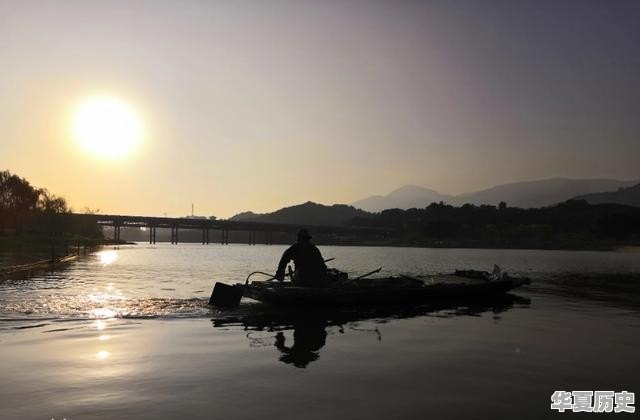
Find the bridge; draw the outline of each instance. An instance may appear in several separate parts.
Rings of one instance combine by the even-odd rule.
[[[221,231],[220,243],[229,244],[229,231],[244,231],[248,233],[247,243],[253,245],[257,243],[257,232],[261,233],[267,246],[273,243],[273,232],[286,233],[294,233],[302,226],[298,224],[270,223],[264,222],[236,221],[185,217],[181,218],[119,215],[81,214],[73,213],[65,215],[59,215],[71,219],[71,221],[95,224],[99,226],[114,227],[114,241],[120,241],[121,228],[146,228],[149,233],[149,244],[156,244],[156,229],[161,228],[171,229],[171,243],[178,244],[180,229],[198,230],[202,231],[202,244],[209,244],[211,238],[210,231]],[[383,239],[394,233],[392,229],[361,227],[314,225],[304,225],[315,235],[323,235],[337,237],[348,237],[362,239]]]

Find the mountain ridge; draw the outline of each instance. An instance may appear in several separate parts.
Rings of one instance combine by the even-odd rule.
[[[428,203],[442,201],[449,202],[454,196],[439,193],[438,191],[415,185],[408,184],[397,189],[385,196],[379,195],[371,196],[353,203],[351,205],[357,208],[372,212],[377,212],[391,208],[401,208],[424,207],[421,203],[428,202]]]
[[[549,178],[541,180],[519,182],[504,184],[478,191],[466,193],[455,196],[440,193],[434,190],[410,184],[399,188],[384,196],[371,196],[348,205],[342,204],[324,205],[309,201],[301,204],[285,207],[270,213],[256,213],[249,211],[239,213],[228,219],[235,221],[253,221],[307,225],[340,225],[357,218],[371,218],[374,213],[393,208],[407,209],[412,208],[424,208],[435,202],[444,202],[458,207],[467,203],[477,205],[497,205],[504,200],[509,207],[533,208],[553,205],[574,199],[596,200],[592,203],[601,203],[597,200],[614,200],[611,196],[600,197],[600,194],[609,194],[635,187],[640,181],[632,181],[605,179],[587,179]],[[612,201],[621,204],[628,204],[628,202]]]
[[[259,214],[248,211],[237,214],[229,219],[235,221],[249,221],[292,224],[326,226],[340,225],[355,218],[370,218],[372,214],[363,210],[344,204],[324,205],[308,201],[302,204],[285,207],[270,213]]]
[[[526,208],[542,207],[559,203],[581,195],[612,191],[618,188],[627,188],[639,183],[640,180],[619,180],[602,178],[578,179],[557,177],[545,179],[502,184],[482,190],[455,195],[444,194],[431,189],[412,185],[406,185],[397,189],[386,195],[375,195],[350,203],[355,207],[367,211],[378,212],[384,209],[395,208],[405,209],[426,207],[433,202],[438,202],[442,201],[452,205],[462,205],[467,203],[477,205],[487,204],[496,205],[503,201],[512,206]],[[413,192],[413,197],[409,196],[408,192]]]
[[[626,188],[622,187],[615,191],[587,194],[574,197],[577,200],[584,200],[591,204],[620,204],[640,207],[640,182],[639,184]]]

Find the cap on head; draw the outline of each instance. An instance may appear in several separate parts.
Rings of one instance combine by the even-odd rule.
[[[297,237],[298,241],[307,241],[311,239],[312,238],[308,231],[309,230],[302,228],[304,229],[300,229],[297,233]]]

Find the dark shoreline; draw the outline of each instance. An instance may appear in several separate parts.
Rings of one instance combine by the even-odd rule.
[[[10,236],[0,235],[0,280],[10,274],[28,274],[45,270],[54,270],[76,260],[79,256],[85,256],[95,252],[106,246],[135,245],[135,242],[121,241],[117,242],[112,240],[79,238],[59,238],[49,239],[30,235]],[[3,254],[9,256],[9,260],[3,260]]]
[[[39,267],[45,267],[52,268],[56,265],[63,265],[76,257],[93,253],[103,247],[123,245],[136,245],[143,242],[77,239],[62,239],[50,240],[28,236],[0,236],[0,253],[13,253],[20,254],[23,258],[16,260],[14,264],[6,265],[0,259],[0,279],[8,274],[14,274],[18,272],[30,272]],[[509,245],[494,243],[484,243],[460,241],[443,242],[402,241],[330,242],[318,241],[317,246],[394,247],[444,249],[481,249],[506,250],[580,251],[617,252],[640,252],[640,244],[632,242],[621,242],[609,241],[600,243],[570,244],[529,244]],[[200,242],[182,242],[185,243],[200,244]],[[276,245],[288,245],[284,243]]]
[[[477,243],[463,242],[441,243],[392,242],[394,243],[383,242],[370,243],[344,243],[328,244],[320,243],[316,245],[357,246],[374,246],[397,247],[420,248],[445,249],[482,249],[505,250],[535,250],[558,251],[600,251],[604,252],[617,251],[627,249],[640,248],[640,243],[617,242],[597,243],[579,244],[550,244],[536,245],[532,244],[512,245],[508,245],[496,243]]]
[[[458,241],[459,242],[433,243],[428,243],[413,241],[387,241],[335,242],[315,241],[316,246],[344,246],[367,247],[387,247],[410,248],[453,249],[482,249],[505,250],[545,250],[550,251],[554,250],[561,251],[600,251],[605,252],[635,249],[640,249],[640,243],[634,242],[612,242],[592,243],[576,245],[576,244],[516,245],[509,245],[494,243],[482,243]],[[147,241],[130,242],[124,241],[117,243],[110,241],[104,245],[128,245],[147,244]],[[201,245],[201,241],[184,241],[179,244],[194,244]],[[292,244],[283,242],[272,244],[284,246]],[[158,241],[157,244],[170,244],[170,241]],[[231,245],[236,244],[247,244],[244,242],[230,242]]]

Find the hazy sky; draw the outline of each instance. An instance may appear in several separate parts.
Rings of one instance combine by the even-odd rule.
[[[226,217],[243,210],[267,211],[309,200],[325,203],[347,203],[410,183],[457,194],[506,182],[562,176],[640,179],[640,2],[632,0],[470,1],[257,1],[0,1],[0,169],[8,169],[70,200],[76,210],[86,206],[108,213],[185,215],[195,202],[196,213]],[[113,161],[87,154],[71,137],[71,112],[82,99],[97,93],[113,94],[137,109],[147,133],[140,147],[125,159]]]

